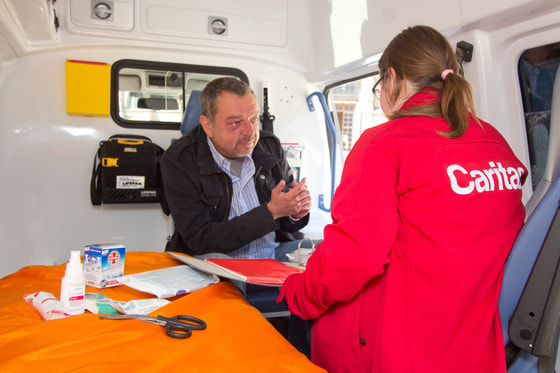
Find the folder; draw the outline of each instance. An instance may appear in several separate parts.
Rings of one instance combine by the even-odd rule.
[[[288,276],[295,273],[302,273],[303,269],[293,267],[272,259],[251,259],[207,258],[204,260],[199,259],[183,254],[172,252],[166,252],[170,255],[184,263],[201,271],[229,279],[260,285],[281,287]]]

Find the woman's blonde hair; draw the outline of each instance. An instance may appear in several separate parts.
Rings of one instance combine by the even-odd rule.
[[[384,79],[387,75],[389,68],[393,68],[396,74],[396,86],[388,100],[390,102],[395,102],[400,93],[401,81],[406,79],[412,82],[418,92],[430,88],[440,92],[440,99],[430,104],[395,111],[389,115],[389,119],[394,119],[406,116],[418,116],[443,117],[450,127],[450,131],[441,133],[444,137],[455,138],[462,136],[467,131],[469,120],[469,110],[473,115],[476,121],[480,124],[476,116],[472,94],[472,87],[459,73],[461,67],[447,39],[435,29],[427,26],[414,26],[404,30],[390,42],[379,61],[380,76]],[[450,69],[454,72],[442,74],[442,73]]]

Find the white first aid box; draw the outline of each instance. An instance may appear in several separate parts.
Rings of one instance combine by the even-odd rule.
[[[85,246],[83,268],[87,286],[92,286],[98,288],[112,287],[120,285],[119,279],[123,276],[124,272],[125,254],[125,246],[118,244],[95,244]]]

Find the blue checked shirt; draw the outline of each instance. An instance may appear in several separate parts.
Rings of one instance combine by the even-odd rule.
[[[210,138],[206,138],[215,162],[232,180],[233,192],[229,219],[239,216],[261,205],[256,192],[253,176],[255,172],[255,168],[254,163],[250,155],[243,158],[240,176],[234,175],[231,171],[231,161],[221,155],[214,146]],[[233,258],[244,258],[255,259],[270,258],[274,259],[275,255],[275,248],[279,245],[275,240],[275,232],[271,232],[266,235],[255,240],[229,253]]]

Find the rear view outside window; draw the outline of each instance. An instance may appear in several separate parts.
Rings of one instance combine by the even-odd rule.
[[[530,49],[524,52],[520,59],[518,68],[523,101],[527,134],[533,187],[535,189],[542,177],[545,169],[549,146],[550,118],[554,82],[560,63],[560,42],[550,44]]]
[[[181,121],[183,113],[183,73],[175,71],[149,71],[137,68],[122,68],[119,73],[118,108],[118,116],[123,120],[128,121],[176,123]]]
[[[343,157],[345,159],[355,143],[363,132],[367,129],[388,121],[383,113],[378,99],[373,95],[372,90],[373,85],[377,82],[380,75],[376,74],[359,79],[333,86],[328,89],[328,100],[332,110],[335,114],[333,119],[339,130],[342,144]]]
[[[113,64],[111,82],[112,86],[111,105],[111,114],[114,121],[121,126],[132,128],[178,129],[183,118],[186,105],[192,92],[202,90],[209,81],[222,76],[231,76],[236,77],[248,83],[248,78],[242,71],[234,68],[168,63],[132,60],[121,60]]]

